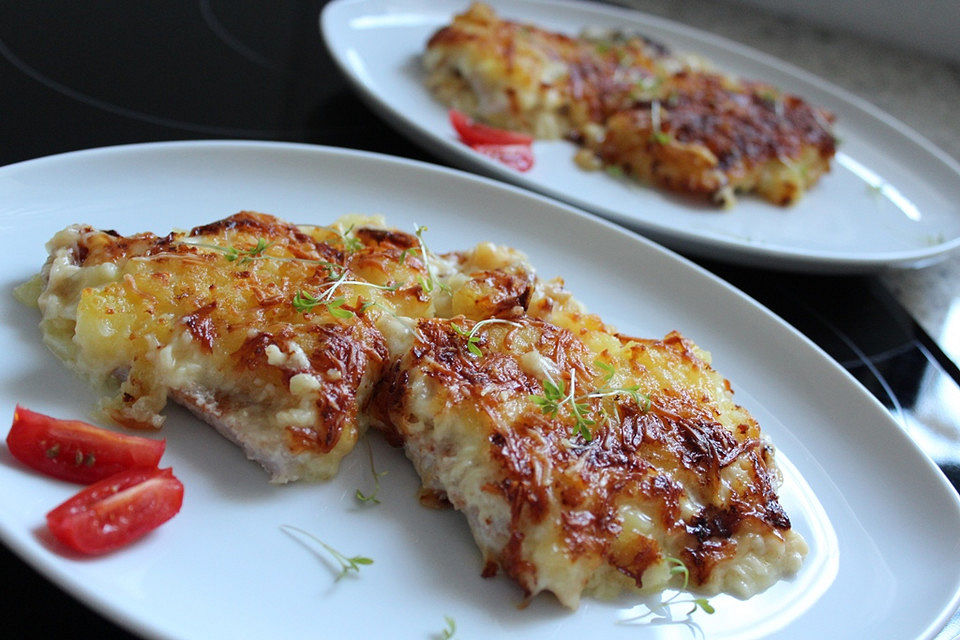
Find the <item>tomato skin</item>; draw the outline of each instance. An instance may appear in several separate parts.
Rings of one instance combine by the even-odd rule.
[[[18,405],[15,410],[11,429],[6,440],[8,448],[13,456],[28,466],[47,475],[76,483],[88,484],[132,468],[156,468],[165,448],[165,441],[118,433],[79,421],[58,419],[26,409]]]
[[[474,121],[459,110],[450,109],[449,116],[451,123],[461,140],[466,144],[472,147],[476,145],[531,145],[534,140],[532,136],[522,133],[495,128]]]
[[[142,537],[174,516],[181,509],[183,497],[183,485],[169,469],[133,469],[116,474],[89,486],[48,513],[46,518],[50,532],[64,545],[76,551],[90,555],[102,554],[120,548]]]
[[[476,151],[486,156],[494,159],[520,172],[525,172],[532,168],[534,161],[534,157],[533,152],[530,146],[518,144],[503,145],[501,144],[479,144],[470,146]]]

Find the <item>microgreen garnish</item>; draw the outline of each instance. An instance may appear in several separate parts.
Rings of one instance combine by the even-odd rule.
[[[679,600],[674,600],[679,594],[679,592],[664,602],[664,605],[670,604],[689,603],[693,605],[687,615],[694,613],[698,608],[709,614],[713,614],[715,609],[706,598],[702,597]],[[683,575],[683,583],[679,591],[685,591],[689,584],[689,570],[683,561],[675,557],[670,556],[666,556],[665,559],[670,566],[669,572],[671,576],[678,575]]]
[[[239,259],[239,264],[248,264],[255,258],[260,257],[263,253],[270,245],[264,238],[258,238],[257,243],[254,247],[243,250],[239,250],[235,247],[229,247],[226,256],[227,260],[232,262]]]
[[[763,88],[757,92],[757,96],[769,107],[773,109],[778,117],[784,117],[784,105],[781,94],[773,88]]]
[[[343,309],[342,307],[345,303],[345,299],[342,297],[337,297],[325,303],[327,310],[335,317],[343,319],[353,317],[354,313],[347,309]]]
[[[467,349],[473,355],[479,357],[483,355],[477,344],[480,339],[478,332],[481,327],[492,324],[507,324],[516,327],[520,327],[520,324],[512,321],[496,318],[491,318],[476,322],[469,332],[455,324],[451,323],[451,328],[460,335],[467,339]]]
[[[653,96],[663,83],[663,78],[656,76],[649,76],[640,79],[635,83],[630,95],[632,99],[637,100],[648,99]]]
[[[614,366],[599,360],[595,360],[593,364],[604,372],[603,385],[595,391],[585,396],[587,398],[601,398],[620,395],[626,395],[630,397],[640,406],[643,411],[648,411],[651,405],[651,401],[649,397],[639,392],[639,385],[633,385],[622,387],[610,387],[608,384],[615,374],[616,370]]]
[[[451,640],[456,633],[456,622],[451,616],[443,616],[446,623],[445,627],[437,637],[440,640]]]
[[[340,572],[335,579],[339,580],[351,572],[359,573],[361,566],[373,564],[373,560],[367,557],[357,555],[349,558],[316,536],[300,528],[290,525],[281,525],[281,529],[288,533],[289,535],[293,532],[306,537],[318,544],[333,558],[336,560],[341,568]]]
[[[621,178],[624,176],[624,172],[623,168],[618,165],[608,165],[605,169],[606,173],[611,176],[617,178]]]
[[[542,396],[533,395],[529,396],[530,400],[539,407],[544,415],[555,416],[565,406],[574,420],[573,436],[578,434],[589,443],[593,437],[590,427],[597,424],[587,400],[624,395],[631,397],[640,407],[642,411],[648,411],[652,403],[649,397],[639,392],[639,384],[623,387],[612,387],[608,384],[616,372],[615,367],[598,359],[593,364],[604,372],[603,383],[596,391],[576,396],[576,369],[569,369],[570,389],[568,393],[563,379],[555,383],[550,379],[544,380],[543,384],[544,392]],[[602,416],[609,417],[601,405],[599,411]]]
[[[380,478],[388,473],[385,471],[377,472],[374,463],[372,448],[368,440],[366,442],[369,459],[370,469],[374,479],[374,489],[372,493],[368,495],[363,493],[358,487],[355,493],[355,498],[362,503],[366,503],[381,504],[377,496],[380,489]]]
[[[344,247],[347,252],[354,252],[363,248],[363,242],[351,234],[352,231],[355,225],[351,224],[348,228],[341,232],[338,228],[332,229],[339,235]]]
[[[345,297],[339,297],[327,300],[315,297],[309,293],[301,290],[296,293],[291,303],[297,311],[303,313],[311,311],[318,306],[323,305],[334,317],[341,318],[349,318],[354,316],[353,312],[347,309],[341,308],[345,303]]]
[[[427,231],[429,227],[416,225],[415,230],[415,234],[418,240],[419,246],[419,251],[427,274],[427,278],[419,277],[417,278],[423,290],[427,293],[432,293],[435,288],[443,290],[449,290],[448,286],[438,280],[435,272],[436,268],[433,264],[426,247],[423,237],[423,233]]]
[[[544,395],[540,396],[531,395],[529,399],[539,407],[544,415],[553,416],[557,415],[561,407],[566,406],[575,421],[573,435],[579,434],[589,443],[593,438],[590,428],[596,422],[587,416],[591,408],[575,396],[576,386],[576,370],[570,369],[570,392],[567,393],[565,384],[562,379],[555,383],[549,379],[543,381]]]
[[[345,302],[345,297],[334,297],[334,293],[343,285],[362,286],[392,292],[400,288],[399,282],[391,286],[373,284],[368,282],[347,279],[348,273],[344,270],[339,277],[320,284],[326,288],[321,295],[315,296],[302,290],[298,291],[294,296],[292,303],[297,312],[305,313],[311,311],[318,306],[324,305],[331,314],[339,318],[349,318],[355,315],[351,310],[341,308]]]
[[[654,143],[662,145],[666,145],[670,144],[674,140],[671,134],[661,131],[656,131],[650,134],[650,141]]]
[[[673,140],[673,136],[669,133],[662,130],[662,125],[661,104],[659,100],[653,100],[651,104],[651,123],[652,131],[648,139],[653,143],[664,145],[670,144]]]

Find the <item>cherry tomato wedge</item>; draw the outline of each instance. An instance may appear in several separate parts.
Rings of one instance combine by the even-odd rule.
[[[52,534],[67,547],[85,554],[101,554],[124,546],[145,535],[174,516],[182,507],[183,485],[172,473],[171,469],[134,469],[119,473],[89,486],[47,514],[47,523]]]
[[[16,406],[12,426],[6,441],[11,454],[25,464],[40,472],[60,479],[86,484],[103,479],[125,470],[136,468],[156,468],[165,447],[165,441],[117,433],[79,421],[58,419]]]
[[[496,160],[518,171],[523,172],[527,171],[532,168],[534,161],[534,157],[533,152],[530,146],[518,144],[511,144],[507,145],[497,144],[477,144],[470,147],[480,153]]]
[[[533,137],[527,134],[494,128],[474,121],[462,112],[455,110],[449,110],[449,117],[452,125],[463,142],[470,146],[481,144],[488,145],[532,145]]]

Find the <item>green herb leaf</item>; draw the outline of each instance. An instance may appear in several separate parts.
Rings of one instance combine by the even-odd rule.
[[[506,324],[517,327],[521,326],[519,323],[507,320],[496,318],[491,318],[476,322],[469,332],[452,322],[450,326],[456,333],[463,337],[467,338],[467,346],[468,352],[477,357],[481,357],[483,354],[478,345],[480,338],[478,333],[481,328],[493,324]]]
[[[617,165],[607,165],[604,170],[607,174],[613,177],[617,178],[621,178],[624,176],[624,172],[623,168]]]
[[[317,306],[321,304],[320,300],[319,300],[309,293],[301,290],[296,293],[292,301],[294,308],[299,312],[303,313],[311,311]]]
[[[671,134],[661,131],[654,131],[650,136],[650,141],[657,144],[664,145],[668,145],[674,140]]]
[[[437,288],[443,291],[450,292],[449,286],[439,281],[436,275],[436,268],[431,259],[422,236],[429,228],[425,226],[415,226],[415,232],[419,245],[419,250],[427,275],[426,279],[419,275],[417,278],[423,290],[427,293],[431,293]]]
[[[355,314],[351,311],[347,309],[343,309],[342,307],[345,303],[345,299],[342,297],[338,297],[325,303],[326,308],[334,317],[343,319],[344,318],[349,318],[354,317]]]
[[[683,582],[681,590],[686,590],[689,583],[689,570],[683,561],[675,557],[670,556],[666,556],[665,560],[671,565],[669,571],[670,575],[683,575]]]
[[[358,251],[364,247],[363,241],[350,234],[356,225],[351,224],[348,228],[341,232],[338,228],[333,227],[333,230],[339,235],[345,251],[352,253]]]
[[[447,626],[443,629],[439,635],[439,640],[451,640],[454,636],[456,632],[456,622],[452,617],[448,616],[443,616]]]
[[[341,570],[334,579],[338,581],[350,572],[359,573],[360,566],[374,564],[371,558],[359,555],[348,557],[343,554],[316,536],[300,528],[290,525],[281,525],[280,529],[290,534],[294,532],[311,540],[322,547],[339,565]]]
[[[374,463],[373,452],[368,440],[365,439],[368,454],[370,469],[374,479],[374,489],[372,493],[368,495],[364,494],[359,488],[355,491],[355,498],[361,502],[366,503],[381,504],[377,496],[380,490],[380,477],[386,475],[387,471],[377,472]]]
[[[615,367],[613,365],[604,362],[600,360],[595,360],[593,364],[604,372],[605,375],[604,380],[605,383],[610,381],[614,375],[616,371]]]
[[[259,238],[255,246],[251,248],[240,250],[233,246],[226,248],[225,253],[226,259],[231,262],[239,260],[239,264],[247,264],[251,262],[256,258],[262,257],[263,252],[273,243],[268,243],[265,239]]]
[[[693,613],[699,608],[708,614],[712,614],[715,613],[715,608],[710,604],[706,598],[701,597],[693,599],[694,606],[688,613],[688,615]]]

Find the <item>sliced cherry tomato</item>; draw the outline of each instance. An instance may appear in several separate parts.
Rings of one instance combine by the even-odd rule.
[[[126,545],[141,537],[173,517],[182,507],[183,485],[172,473],[171,469],[132,469],[114,475],[89,486],[47,514],[48,527],[54,536],[62,543],[72,549],[87,554],[101,554]]]
[[[502,145],[504,144],[477,144],[470,147],[482,154],[492,158],[518,171],[523,172],[527,171],[532,168],[534,161],[534,157],[533,152],[530,146],[518,144]]]
[[[532,136],[522,133],[495,128],[474,121],[462,112],[455,110],[449,110],[449,117],[452,125],[463,142],[470,146],[481,144],[488,145],[531,145],[534,140]]]
[[[118,433],[78,421],[57,419],[17,406],[14,413],[12,426],[6,441],[11,454],[25,464],[43,473],[61,479],[86,484],[106,478],[124,470],[136,468],[156,468],[165,447],[165,441]]]

